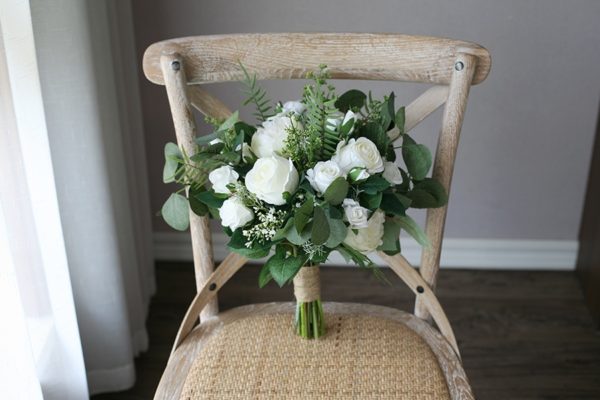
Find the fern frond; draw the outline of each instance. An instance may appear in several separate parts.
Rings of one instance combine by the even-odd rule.
[[[257,84],[256,74],[250,75],[241,62],[238,62],[244,74],[243,84],[247,87],[244,91],[247,97],[243,104],[243,105],[247,105],[251,103],[255,104],[256,112],[253,114],[261,121],[265,121],[270,115],[272,109],[271,102],[266,96],[266,91]]]

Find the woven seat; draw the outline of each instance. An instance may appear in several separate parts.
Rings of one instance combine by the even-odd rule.
[[[161,381],[161,387],[169,386],[169,398],[182,400],[225,399],[450,399],[452,390],[456,391],[455,379],[466,379],[459,360],[443,337],[426,323],[410,314],[392,308],[357,304],[325,303],[328,333],[320,340],[304,340],[293,332],[293,303],[271,303],[236,308],[204,322],[194,330],[174,354]],[[178,381],[173,385],[164,385],[172,377]]]

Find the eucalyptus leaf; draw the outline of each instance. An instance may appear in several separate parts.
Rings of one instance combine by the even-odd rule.
[[[400,243],[399,239],[401,226],[395,219],[387,218],[384,224],[384,232],[382,240],[383,242],[381,246],[378,249],[382,251],[389,255],[393,255],[400,252]]]
[[[195,198],[205,204],[209,207],[220,208],[227,197],[225,195],[221,196],[212,191],[208,191],[204,190],[205,191],[198,191],[192,194]]]
[[[328,220],[323,208],[319,207],[315,207],[314,212],[313,223],[311,233],[311,238],[312,242],[316,245],[320,245],[325,243],[328,239],[330,235],[330,228]]]
[[[408,215],[403,216],[398,216],[394,217],[394,221],[396,221],[400,227],[406,231],[410,235],[422,246],[428,249],[431,245],[427,236],[420,226]]]
[[[165,221],[168,225],[177,230],[182,231],[186,230],[189,225],[189,204],[187,199],[180,194],[172,193],[162,207],[161,213]]]
[[[300,207],[296,209],[294,220],[294,223],[297,233],[301,233],[306,225],[307,225],[311,218],[313,213],[314,201],[312,197],[308,197],[304,203]]]
[[[395,124],[401,134],[405,134],[405,107],[400,107],[397,111],[395,115]]]
[[[177,171],[183,159],[183,156],[178,146],[174,143],[169,142],[165,145],[164,149],[165,163],[163,170],[163,182],[166,183],[174,182]]]
[[[342,177],[338,177],[331,183],[323,195],[325,199],[329,204],[333,205],[337,205],[341,204],[346,197],[349,187],[348,182]]]
[[[339,219],[328,218],[328,222],[330,231],[329,237],[324,244],[327,247],[332,249],[335,248],[343,242],[346,237],[347,233],[347,227],[343,221]]]

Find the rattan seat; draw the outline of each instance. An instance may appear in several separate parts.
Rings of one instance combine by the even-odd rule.
[[[325,303],[328,333],[318,341],[299,338],[292,330],[294,303],[270,303],[239,307],[220,314],[204,322],[193,331],[173,355],[161,382],[161,387],[169,386],[169,398],[182,400],[225,399],[450,399],[452,390],[457,391],[454,379],[466,379],[458,358],[444,338],[429,325],[411,314],[387,307],[343,303]],[[172,377],[178,381],[166,384]]]

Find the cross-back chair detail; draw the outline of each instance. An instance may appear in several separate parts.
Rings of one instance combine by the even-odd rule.
[[[225,118],[232,113],[222,102],[202,88],[202,84],[239,80],[243,77],[239,66],[240,62],[259,79],[304,79],[307,72],[316,70],[319,64],[325,63],[332,78],[421,82],[434,84],[406,107],[405,130],[409,131],[437,109],[445,104],[432,175],[449,191],[458,142],[470,86],[483,81],[489,72],[491,64],[489,53],[482,47],[473,43],[441,38],[388,34],[293,34],[218,35],[183,38],[156,43],[149,47],[144,56],[144,71],[149,81],[166,86],[178,143],[190,156],[194,151],[194,139],[197,133],[192,108],[212,117]],[[437,278],[447,208],[428,209],[425,231],[431,243],[430,249],[423,249],[419,271],[415,270],[402,255],[388,256],[380,252],[380,256],[416,295],[415,315],[426,320],[432,319],[458,356],[458,347],[452,329],[442,308],[434,293]],[[190,210],[190,223],[197,288],[198,292],[188,310],[179,330],[173,348],[174,352],[190,333],[197,321],[217,314],[216,293],[248,260],[243,257],[232,253],[225,258],[218,268],[214,269],[210,231],[207,218],[197,216]]]

